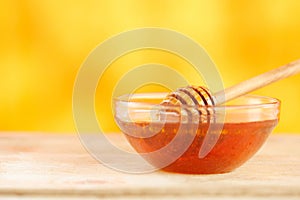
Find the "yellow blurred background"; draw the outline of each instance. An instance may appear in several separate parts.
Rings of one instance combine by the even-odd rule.
[[[129,0],[125,1],[67,0],[63,1],[53,0],[3,0],[0,5],[0,131],[38,131],[59,133],[64,132],[76,132],[72,114],[72,92],[76,74],[84,60],[95,47],[109,37],[124,31],[142,27],[161,27],[175,30],[192,38],[204,47],[217,65],[226,87],[258,74],[300,58],[300,0],[264,0],[242,1],[235,0],[225,1],[218,0],[204,1],[152,1]],[[164,64],[174,67],[192,83],[198,83],[201,78],[194,75],[193,70],[177,57],[166,53],[150,51],[137,52],[124,56],[114,63],[104,75],[100,83],[106,86],[98,89],[97,94],[101,93],[102,102],[98,101],[96,107],[106,107],[104,112],[97,113],[105,132],[117,131],[113,120],[110,108],[105,102],[110,102],[112,88],[123,72],[135,66],[149,62],[155,62]],[[254,93],[279,98],[282,102],[281,120],[274,132],[289,133],[300,133],[299,117],[300,113],[300,74],[273,84]],[[165,89],[153,86],[142,89],[140,91],[161,90]]]

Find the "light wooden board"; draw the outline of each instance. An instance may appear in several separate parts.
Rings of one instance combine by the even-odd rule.
[[[107,168],[90,156],[85,150],[76,134],[60,135],[54,134],[0,133],[0,197],[12,199],[22,197],[32,199],[44,198],[53,199],[59,197],[64,199],[84,197],[88,199],[106,198],[111,199],[153,199],[192,199],[202,197],[209,199],[229,199],[234,196],[244,199],[257,199],[268,197],[275,199],[287,198],[294,199],[300,199],[300,135],[271,135],[265,145],[254,157],[241,167],[231,173],[215,175],[188,175],[159,172],[137,175],[122,173]],[[110,134],[109,138],[118,146],[129,149],[127,142],[120,134]]]

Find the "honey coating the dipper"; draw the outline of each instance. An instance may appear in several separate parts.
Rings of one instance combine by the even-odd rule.
[[[214,112],[212,108],[215,104],[214,99],[210,92],[206,87],[200,86],[186,86],[188,87],[178,88],[177,90],[170,93],[165,97],[161,103],[161,105],[168,106],[175,106],[169,110],[175,112],[186,120],[191,121],[189,122],[204,123],[210,121],[213,113]],[[188,106],[183,109],[179,107],[183,105]]]
[[[168,94],[161,104],[166,105],[179,105],[198,106],[214,106],[215,102],[210,92],[206,87],[200,86],[186,86],[188,87],[179,88],[175,91]]]

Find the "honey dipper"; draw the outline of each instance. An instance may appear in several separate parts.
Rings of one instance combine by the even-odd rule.
[[[167,105],[176,105],[207,106],[211,106],[220,105],[228,101],[236,98],[255,90],[263,87],[272,83],[296,74],[300,73],[300,60],[298,60],[259,75],[237,84],[222,91],[212,94],[206,87],[198,86],[189,86],[177,89],[177,90],[170,93],[166,96],[162,102],[162,104]]]

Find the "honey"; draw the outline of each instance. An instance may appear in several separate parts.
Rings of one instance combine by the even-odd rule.
[[[117,119],[119,125],[130,143],[139,154],[148,153],[160,150],[167,145],[176,137],[180,142],[175,143],[170,151],[165,151],[150,157],[144,156],[147,161],[153,165],[159,167],[165,159],[168,159],[177,150],[188,145],[186,150],[173,162],[168,165],[163,167],[162,170],[172,172],[191,174],[208,174],[229,172],[243,164],[247,160],[261,147],[273,129],[278,123],[277,119],[272,120],[237,123],[225,123],[222,128],[222,124],[194,123],[187,123],[183,124],[171,122],[164,123],[156,122],[127,122]],[[221,127],[220,131],[209,131],[211,138],[215,138],[217,141],[207,145],[212,145],[212,148],[204,158],[199,157],[199,152],[204,140],[208,133],[209,126],[217,127]]]

